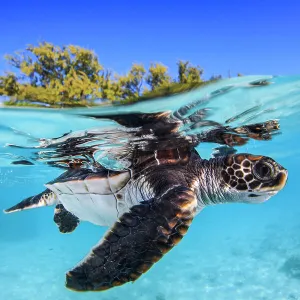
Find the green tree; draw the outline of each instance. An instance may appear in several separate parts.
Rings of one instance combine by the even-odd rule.
[[[72,45],[60,47],[47,42],[43,42],[36,46],[29,45],[23,53],[16,53],[16,55],[7,55],[6,58],[12,66],[20,70],[23,75],[25,75],[27,80],[29,80],[30,84],[34,86],[40,86],[44,87],[50,84],[51,80],[57,80],[63,84],[66,77],[71,70],[76,72],[76,74],[85,73],[91,82],[97,82],[99,72],[103,70],[103,68],[100,64],[96,55],[92,51],[76,46]]]
[[[146,71],[143,65],[141,64],[133,64],[129,72],[124,76],[117,76],[118,84],[119,82],[120,93],[118,93],[118,97],[119,95],[123,100],[127,99],[132,100],[138,99],[141,94],[143,89],[144,77]]]
[[[11,96],[18,94],[19,90],[19,87],[18,80],[15,74],[11,73],[9,73],[5,76],[0,76],[0,95],[4,95]]]
[[[195,66],[191,65],[189,61],[181,61],[181,60],[177,63],[178,69],[178,82],[183,84],[190,83],[198,83],[202,82],[202,81],[201,77],[203,73],[203,69],[199,66]]]
[[[168,67],[160,63],[151,63],[147,72],[142,64],[135,63],[125,75],[119,75],[110,70],[104,68],[99,62],[97,55],[92,51],[78,46],[70,45],[60,47],[44,41],[36,46],[30,45],[22,52],[5,56],[9,63],[18,70],[16,74],[10,73],[0,77],[0,94],[12,96],[9,104],[14,104],[36,102],[46,103],[52,106],[79,106],[94,105],[96,99],[100,98],[118,102],[128,102],[175,94],[195,88],[218,79],[213,77],[207,81],[202,80],[203,70],[200,66],[195,66],[186,61],[177,62],[178,70],[178,79],[172,79],[168,72]]]
[[[122,90],[120,82],[116,79],[118,75],[114,75],[112,71],[108,70],[107,70],[101,74],[101,98],[104,99],[112,101],[121,99],[122,94]]]
[[[74,45],[59,47],[47,42],[43,42],[36,46],[28,46],[24,52],[5,56],[9,63],[19,70],[20,76],[18,77],[19,85],[19,90],[15,92],[20,100],[23,98],[29,101],[36,101],[45,102],[47,97],[49,103],[61,105],[66,104],[79,105],[88,103],[92,103],[95,98],[101,96],[101,88],[103,67],[98,61],[97,57],[92,51]]]
[[[162,64],[158,63],[154,64],[152,63],[149,68],[149,73],[146,77],[146,82],[150,87],[151,91],[153,91],[161,87],[170,85],[170,84],[172,80],[170,76],[167,72],[168,72],[168,67],[167,67]]]

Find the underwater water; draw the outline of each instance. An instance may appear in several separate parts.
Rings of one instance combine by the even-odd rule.
[[[101,238],[107,229],[84,222],[71,234],[60,234],[53,220],[54,207],[47,207],[10,214],[0,213],[0,298],[13,300],[88,299],[120,300],[124,299],[155,300],[182,299],[217,300],[235,299],[268,300],[300,299],[300,206],[299,202],[300,138],[300,77],[247,76],[225,80],[199,89],[167,98],[142,102],[131,106],[98,108],[54,110],[44,109],[16,109],[0,108],[0,185],[1,189],[0,206],[1,211],[32,195],[42,192],[45,184],[60,175],[64,171],[37,160],[34,165],[11,164],[13,161],[33,160],[35,150],[30,146],[36,146],[38,138],[55,138],[71,131],[75,133],[93,129],[99,131],[115,127],[114,122],[85,117],[81,114],[97,115],[115,113],[175,111],[186,104],[194,111],[206,107],[211,113],[209,120],[223,124],[235,116],[240,116],[227,123],[234,127],[276,119],[280,124],[280,133],[265,141],[253,140],[242,146],[235,147],[237,151],[270,156],[287,169],[289,173],[288,182],[284,189],[265,203],[255,205],[237,204],[225,204],[205,208],[195,219],[183,240],[135,282],[101,292],[76,293],[65,288],[65,273],[77,264]],[[202,157],[209,158],[217,143],[202,143],[196,148]],[[270,84],[259,86],[252,83],[267,80]],[[29,146],[25,149],[12,147],[7,144]],[[203,128],[195,128],[194,133]]]

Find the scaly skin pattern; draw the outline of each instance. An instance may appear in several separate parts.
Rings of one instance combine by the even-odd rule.
[[[70,233],[74,231],[80,222],[80,220],[74,215],[65,209],[65,207],[61,204],[57,204],[55,208],[54,218],[53,219],[54,221],[57,225],[61,233]]]
[[[181,240],[196,214],[208,205],[230,202],[258,203],[266,200],[283,188],[287,179],[287,171],[275,161],[268,157],[240,154],[206,160],[202,160],[199,156],[192,154],[188,163],[181,165],[159,165],[146,169],[143,175],[148,183],[152,188],[153,198],[131,207],[130,211],[123,214],[98,245],[92,249],[91,253],[78,265],[66,275],[66,287],[76,291],[99,291],[109,289],[137,279],[165,254]],[[135,180],[138,187],[139,178]],[[146,184],[140,188],[147,188]]]
[[[199,180],[198,201],[202,206],[226,203],[233,203],[237,202],[244,203],[259,203],[267,200],[272,196],[279,192],[286,184],[288,173],[284,168],[270,157],[240,153],[242,154],[230,155],[223,157],[218,157],[213,159],[200,161],[196,162],[195,167]]]
[[[19,203],[5,210],[4,209],[4,213],[10,213],[18,211],[40,207],[47,206],[51,206],[55,204],[56,204],[57,200],[55,193],[48,189],[45,190],[45,191],[41,193],[34,196],[29,197],[25,199]]]
[[[195,214],[197,205],[197,200],[193,191],[185,187],[176,187],[162,196],[132,207],[130,212],[124,214],[120,219],[110,230],[106,235],[101,243],[93,249],[90,255],[80,264],[71,271],[67,273],[66,280],[66,286],[72,290],[81,291],[99,291],[118,286],[130,281],[134,281],[144,273],[166,253],[180,241],[187,231]]]

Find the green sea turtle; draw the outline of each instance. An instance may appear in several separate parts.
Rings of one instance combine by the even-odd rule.
[[[221,148],[217,156],[210,159],[201,158],[195,148],[193,138],[179,135],[177,122],[170,121],[168,114],[109,116],[124,127],[138,128],[134,135],[143,141],[142,146],[138,147],[139,143],[129,143],[127,157],[131,165],[125,170],[110,170],[95,162],[88,168],[80,162],[66,161],[68,167],[66,172],[46,185],[47,189],[38,195],[26,199],[5,211],[7,213],[36,207],[54,205],[55,209],[54,220],[62,233],[72,232],[82,220],[102,226],[109,226],[109,230],[101,240],[80,263],[66,274],[66,287],[76,291],[99,291],[108,289],[137,279],[183,238],[196,215],[206,206],[224,203],[261,203],[278,193],[286,184],[288,174],[286,169],[269,157],[244,153],[234,154]],[[279,128],[275,121],[236,128],[220,127],[202,134],[201,140],[205,142],[214,142],[231,146],[245,143],[247,138],[264,139],[264,135]],[[80,142],[80,138],[72,139],[65,136],[58,144],[65,157],[70,151],[79,148],[67,146],[75,142]],[[144,137],[149,132],[157,138],[146,141]]]

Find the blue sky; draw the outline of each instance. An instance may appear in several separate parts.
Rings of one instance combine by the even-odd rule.
[[[188,1],[170,0],[108,1],[97,0],[91,1],[56,1],[13,0],[1,2],[0,27],[2,31],[0,35],[0,72],[9,69],[2,56],[23,48],[28,44],[35,44],[44,40],[60,45],[67,44],[75,44],[95,50],[102,64],[120,73],[125,72],[130,68],[132,62],[141,62],[147,66],[151,61],[163,63],[170,67],[171,74],[176,74],[176,61],[180,59],[188,60],[203,67],[207,78],[214,74],[220,74],[227,76],[229,69],[234,76],[238,72],[248,75],[260,74],[289,75],[300,73],[300,1],[259,0],[245,1],[240,0]]]

